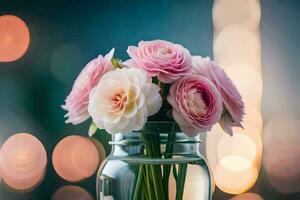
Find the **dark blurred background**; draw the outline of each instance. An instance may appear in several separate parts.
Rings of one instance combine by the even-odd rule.
[[[127,60],[126,50],[128,45],[136,44],[141,40],[163,39],[182,44],[194,54],[205,56],[212,56],[213,33],[212,20],[212,0],[163,0],[159,1],[135,0],[67,1],[34,1],[0,0],[0,15],[12,14],[18,16],[26,22],[30,30],[31,40],[29,49],[21,59],[11,63],[0,63],[0,144],[14,133],[25,132],[31,133],[38,137],[45,146],[49,160],[45,180],[36,190],[25,194],[13,194],[0,186],[0,200],[24,200],[49,199],[54,191],[63,185],[70,184],[57,176],[51,164],[51,154],[56,143],[65,136],[72,134],[87,135],[89,121],[78,126],[66,125],[63,117],[65,113],[60,106],[69,92],[76,76],[87,62],[98,55],[107,53],[112,47],[116,47],[115,56]],[[300,49],[300,0],[262,0],[262,17],[261,21],[264,89],[263,98],[263,111],[264,119],[268,120],[271,116],[286,112],[299,116],[300,110],[300,81],[299,77],[300,71],[299,61]],[[258,182],[251,191],[257,193],[266,200],[296,200],[300,199],[299,193],[289,194],[282,194],[271,187],[262,167]],[[87,180],[77,184],[95,196],[95,175]],[[233,196],[225,194],[217,189],[214,196],[216,200],[228,199]]]

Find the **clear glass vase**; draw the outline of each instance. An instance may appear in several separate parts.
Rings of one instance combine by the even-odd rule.
[[[97,198],[100,200],[108,199],[121,200],[163,200],[174,199],[178,200],[182,199],[189,200],[210,200],[212,196],[212,180],[210,172],[205,160],[199,151],[200,142],[198,137],[191,138],[182,133],[175,122],[148,122],[142,130],[138,132],[114,134],[111,143],[112,149],[110,154],[100,167],[97,177]]]

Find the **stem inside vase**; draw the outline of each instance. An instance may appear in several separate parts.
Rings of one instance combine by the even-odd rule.
[[[176,165],[166,164],[162,165],[154,164],[150,164],[140,165],[133,197],[134,200],[142,199],[143,200],[153,200],[151,199],[168,200],[169,198],[169,182],[172,166],[173,166],[173,173],[176,173],[176,178],[174,175],[176,182],[176,200],[182,200],[183,196],[185,179],[187,170],[187,162],[182,164],[178,164],[178,173],[174,171],[176,171]],[[148,134],[144,132],[141,133],[141,137],[143,141],[144,147],[141,151],[142,156],[146,158],[153,159],[157,158],[162,159],[162,158],[167,159],[173,158],[173,154],[174,142],[176,136],[175,132],[175,128],[176,124],[174,123],[171,131],[168,135],[166,144],[166,148],[163,156],[160,148],[161,144],[160,135],[158,134]]]

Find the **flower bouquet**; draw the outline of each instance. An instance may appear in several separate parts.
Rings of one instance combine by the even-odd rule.
[[[106,196],[110,196],[116,199],[168,199],[172,198],[183,199],[186,176],[189,164],[199,163],[197,149],[193,154],[188,150],[178,151],[184,145],[198,142],[192,139],[202,132],[208,132],[214,124],[219,123],[226,133],[232,134],[232,127],[236,126],[240,127],[244,113],[244,105],[240,94],[225,72],[214,62],[209,58],[203,58],[199,56],[192,56],[189,51],[181,45],[161,40],[153,41],[140,41],[137,46],[129,46],[127,52],[130,58],[124,62],[114,57],[114,49],[104,56],[100,55],[86,65],[77,78],[71,91],[62,107],[67,111],[66,118],[66,123],[78,124],[92,117],[92,126],[114,135],[111,145],[117,145],[107,160],[117,159],[122,161],[116,168],[122,170],[123,162],[128,164],[125,173],[126,179],[118,177],[122,184],[115,184],[114,187],[104,184],[117,176],[111,176],[105,181],[113,167],[106,169],[104,163],[100,168],[100,187],[98,196],[101,200]],[[170,176],[174,177],[174,190],[170,189]],[[118,188],[116,192],[104,191],[106,187]],[[187,162],[182,157],[190,157]],[[178,136],[179,131],[185,135]],[[135,165],[127,163],[140,163]],[[138,134],[138,140],[134,137]],[[196,157],[197,161],[192,159]]]

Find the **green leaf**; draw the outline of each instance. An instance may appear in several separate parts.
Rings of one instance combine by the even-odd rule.
[[[112,61],[113,66],[116,68],[122,68],[122,63],[121,65],[122,61],[121,60],[117,58],[113,58]]]

